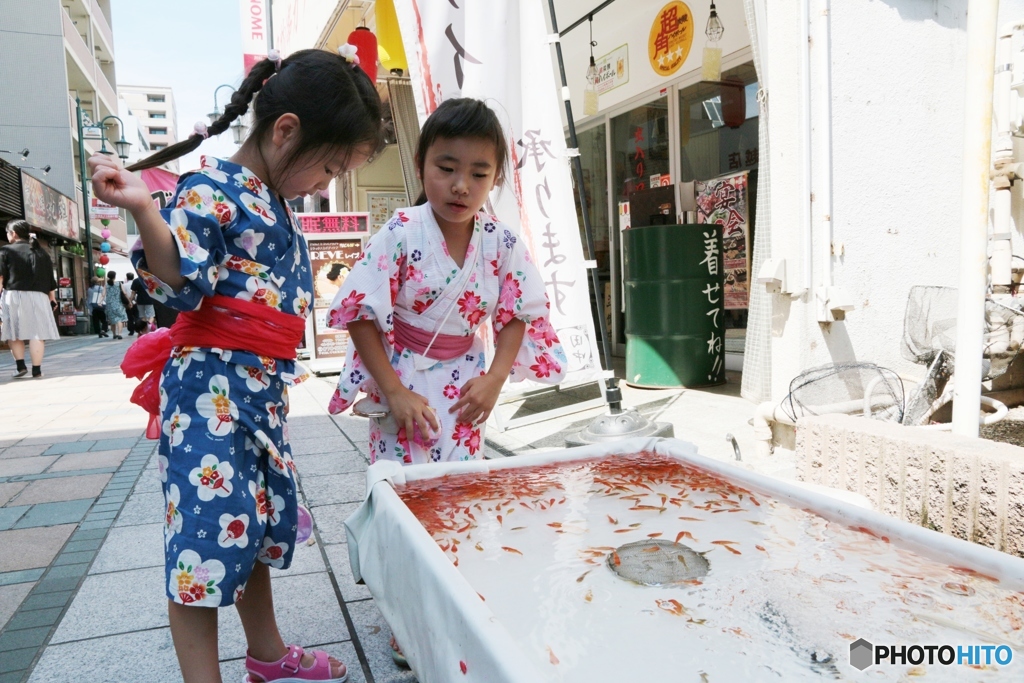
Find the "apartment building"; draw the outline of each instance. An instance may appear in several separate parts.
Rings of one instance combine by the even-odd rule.
[[[178,141],[176,110],[173,92],[170,87],[135,85],[122,85],[117,88],[121,98],[127,103],[131,116],[137,119],[141,130],[150,152],[158,151]],[[164,167],[175,173],[179,172],[178,161],[173,161]]]

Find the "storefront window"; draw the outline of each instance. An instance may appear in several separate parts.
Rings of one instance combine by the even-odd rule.
[[[759,155],[758,140],[758,118],[759,108],[756,95],[758,88],[755,70],[750,63],[723,73],[723,80],[736,79],[744,84],[743,98],[745,111],[741,125],[732,128],[726,125],[727,117],[722,107],[722,87],[716,84],[702,82],[680,91],[680,110],[681,181],[708,180],[723,175],[757,168]]]
[[[609,228],[607,190],[606,126],[603,124],[576,134],[580,153],[583,175],[583,181],[590,223],[593,230],[596,250],[607,252]],[[583,227],[582,213],[578,193],[575,193],[575,204],[581,231]],[[585,239],[581,232],[581,239]]]
[[[612,119],[611,124],[613,183],[612,194],[620,201],[627,201],[630,193],[649,188],[654,184],[660,185],[663,181],[661,176],[670,174],[669,150],[668,102],[666,96],[645,104]]]

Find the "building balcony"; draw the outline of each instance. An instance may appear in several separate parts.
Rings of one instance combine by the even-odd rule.
[[[94,32],[94,39],[97,35],[104,44],[102,47],[109,55],[113,60],[114,50],[114,43],[112,29],[108,19],[98,4],[93,0],[84,0],[93,22]]]
[[[62,14],[64,40],[68,52],[83,74],[90,78],[94,78],[96,67],[96,61],[94,56],[71,16],[65,10]]]

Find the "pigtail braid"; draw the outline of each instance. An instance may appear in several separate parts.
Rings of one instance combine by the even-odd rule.
[[[268,79],[276,73],[277,65],[271,59],[264,59],[254,65],[247,76],[233,95],[223,114],[207,128],[207,136],[195,132],[187,138],[127,167],[127,171],[138,171],[159,166],[179,158],[196,150],[209,135],[218,135],[227,130],[231,123],[246,113],[252,100]]]

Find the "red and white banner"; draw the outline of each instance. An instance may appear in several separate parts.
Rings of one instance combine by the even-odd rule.
[[[242,47],[244,66],[244,74],[247,75],[255,63],[266,58],[268,50],[268,37],[269,25],[265,0],[240,0],[240,12],[242,32]]]
[[[149,189],[154,202],[159,209],[165,208],[173,196],[179,176],[173,173],[160,168],[153,168],[140,171],[140,176]]]
[[[563,106],[556,83],[543,0],[490,0],[482,2],[423,0],[395,0],[421,125],[445,98],[472,97],[486,101],[503,123],[509,144],[510,174],[505,187],[492,193],[493,208],[500,221],[518,226],[547,285],[553,323],[564,346],[570,364],[566,384],[584,383],[602,376],[591,308],[588,278],[573,197],[570,169],[559,106]]]

